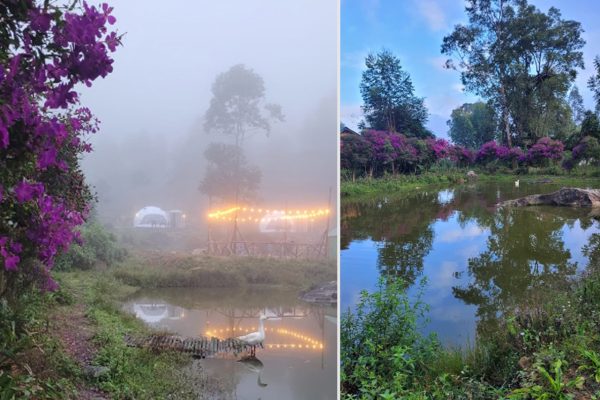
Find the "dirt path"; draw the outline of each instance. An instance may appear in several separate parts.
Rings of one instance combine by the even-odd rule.
[[[61,307],[57,309],[51,319],[52,323],[51,333],[59,340],[65,351],[71,358],[77,362],[82,369],[90,365],[97,351],[93,341],[93,329],[89,320],[85,315],[85,305],[81,303]],[[85,400],[103,400],[111,398],[105,393],[89,384],[85,385],[78,385],[78,399]]]

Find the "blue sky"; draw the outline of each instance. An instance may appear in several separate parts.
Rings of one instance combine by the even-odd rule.
[[[439,53],[443,37],[452,31],[453,25],[466,22],[464,0],[341,0],[340,111],[342,123],[354,128],[361,119],[361,100],[359,86],[364,59],[369,52],[376,52],[385,47],[400,58],[403,68],[411,75],[417,97],[424,97],[430,113],[429,128],[438,136],[447,137],[446,123],[452,110],[463,103],[476,100],[475,96],[463,92],[458,72],[441,68],[446,58]],[[600,13],[600,2],[593,0],[564,1],[556,0],[529,0],[544,12],[552,5],[562,11],[563,18],[580,21],[585,32],[583,36],[587,43],[583,50],[586,69],[579,72],[576,83],[584,99],[586,107],[593,108],[593,100],[586,83],[592,73],[594,56],[600,53],[600,25],[597,18]]]

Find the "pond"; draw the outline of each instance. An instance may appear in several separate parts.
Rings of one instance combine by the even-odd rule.
[[[265,334],[264,349],[256,348],[256,360],[239,362],[243,355],[225,354],[193,361],[192,368],[209,376],[212,381],[218,382],[218,399],[336,399],[337,307],[316,305],[298,300],[298,292],[271,288],[225,289],[168,288],[138,291],[123,307],[154,328],[190,337],[200,336],[215,337],[223,339],[243,335],[258,330],[258,318],[262,313],[268,317],[264,322]]]
[[[473,343],[477,337],[495,326],[503,312],[534,302],[541,302],[556,288],[566,285],[588,265],[584,246],[598,246],[600,227],[588,210],[552,207],[500,208],[495,206],[501,201],[536,193],[548,193],[561,188],[553,183],[530,183],[521,181],[520,187],[507,183],[462,185],[454,188],[418,190],[396,196],[382,196],[363,201],[343,201],[341,225],[341,310],[345,311],[357,303],[361,289],[374,290],[381,274],[400,277],[406,284],[409,295],[413,300],[419,296],[430,308],[422,330],[424,334],[435,333],[447,346],[465,346]]]

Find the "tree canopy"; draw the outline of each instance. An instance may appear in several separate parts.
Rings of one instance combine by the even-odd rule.
[[[208,163],[204,177],[199,186],[200,191],[207,195],[212,199],[218,199],[229,204],[233,204],[237,201],[247,201],[254,198],[258,189],[261,178],[261,173],[258,167],[249,164],[240,147],[231,144],[215,143],[211,143],[205,151],[204,156]]]
[[[455,58],[447,60],[446,67],[460,70],[462,81],[467,91],[472,92],[491,102],[498,112],[503,133],[502,138],[507,145],[530,145],[543,136],[560,136],[570,118],[570,109],[565,98],[579,68],[583,68],[583,55],[581,50],[585,42],[581,37],[582,29],[579,22],[563,19],[559,10],[552,6],[546,14],[524,0],[468,0],[466,10],[469,24],[456,26],[453,32],[443,38],[442,53]]]
[[[451,118],[448,122],[450,137],[455,144],[467,147],[471,149],[477,149],[485,143],[495,139],[497,126],[496,116],[493,108],[487,104],[482,102],[466,103],[452,111]]]
[[[265,102],[265,90],[263,78],[257,73],[241,64],[233,65],[228,71],[219,74],[212,85],[213,96],[209,108],[206,113],[204,127],[207,132],[214,131],[234,136],[236,144],[242,146],[245,135],[251,131],[263,131],[269,134],[271,127],[271,122],[285,120],[280,105]]]
[[[432,137],[432,133],[425,127],[428,117],[428,112],[424,104],[424,100],[414,95],[414,88],[409,74],[402,69],[399,59],[389,51],[383,50],[376,54],[369,54],[365,60],[366,69],[362,74],[360,89],[363,101],[363,110],[365,118],[363,128],[367,127],[376,130],[384,130],[392,132],[399,132],[409,137]]]

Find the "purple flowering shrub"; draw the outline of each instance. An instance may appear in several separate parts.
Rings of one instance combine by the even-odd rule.
[[[536,142],[528,151],[526,157],[529,164],[537,166],[547,165],[550,160],[561,160],[563,155],[564,149],[563,143],[557,140],[553,140],[548,137],[543,137]]]
[[[466,167],[472,165],[475,161],[476,157],[476,153],[472,150],[463,146],[456,145],[451,147],[449,154],[450,159],[454,162],[460,167]]]
[[[0,18],[5,25],[0,41],[0,271],[4,274],[30,274],[33,267],[43,279],[41,283],[45,289],[53,290],[56,286],[49,273],[56,256],[78,238],[77,228],[86,218],[92,197],[79,167],[78,156],[92,150],[85,137],[97,131],[97,121],[88,109],[80,105],[75,85],[84,84],[89,87],[99,77],[106,77],[112,70],[112,54],[120,43],[120,37],[108,27],[116,22],[107,3],[97,7],[86,4],[70,9],[53,3],[26,0],[15,2],[4,2],[0,9]]]
[[[507,147],[502,145],[498,145],[495,141],[490,141],[483,144],[478,151],[476,155],[476,162],[483,164],[496,161],[507,161],[511,159],[511,150]]]
[[[560,161],[563,157],[565,147],[562,142],[545,137],[540,139],[526,151],[518,147],[509,148],[494,141],[486,142],[476,151],[460,146],[450,144],[446,140],[438,138],[429,138],[424,140],[412,137],[408,138],[401,134],[383,131],[365,130],[362,135],[344,136],[341,141],[341,162],[342,168],[351,170],[354,177],[357,171],[361,175],[367,168],[360,170],[355,165],[369,165],[370,174],[382,175],[386,173],[413,173],[428,169],[435,163],[442,160],[447,160],[459,167],[468,167],[477,164],[493,168],[503,165],[507,167],[515,167],[520,164],[525,165],[539,166],[548,165],[552,160]],[[573,160],[569,163],[563,164],[564,167],[573,166],[579,160],[594,158],[600,152],[598,143],[591,141],[587,138],[573,149]],[[358,147],[353,141],[364,141],[366,145]],[[355,150],[361,154],[354,154]],[[355,162],[359,159],[360,163]]]
[[[589,162],[595,161],[597,165],[600,161],[600,144],[598,140],[594,137],[590,136],[586,136],[573,148],[572,153],[571,162],[566,164],[571,168],[581,161]]]

